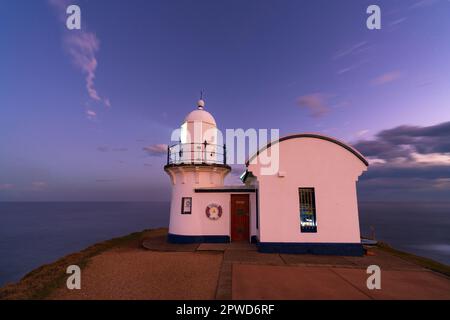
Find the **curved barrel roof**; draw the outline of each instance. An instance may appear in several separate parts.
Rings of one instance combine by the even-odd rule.
[[[301,138],[312,138],[319,139],[331,142],[342,147],[353,154],[367,166],[369,165],[368,161],[364,157],[362,154],[352,147],[334,138],[318,134],[312,133],[304,133],[300,134],[295,134],[283,137],[276,141],[269,143],[265,146],[258,150],[256,154],[255,154],[247,160],[246,165],[248,167],[249,163],[263,151],[271,147],[273,144],[280,143],[287,140]]]

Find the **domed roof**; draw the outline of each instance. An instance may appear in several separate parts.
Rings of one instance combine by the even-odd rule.
[[[203,122],[211,124],[215,126],[216,126],[216,122],[214,118],[209,112],[204,110],[204,102],[203,100],[199,100],[198,105],[198,109],[195,110],[191,112],[186,116],[185,121],[186,122]]]

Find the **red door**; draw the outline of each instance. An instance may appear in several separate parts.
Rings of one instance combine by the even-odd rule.
[[[249,214],[250,213],[249,206],[249,194],[240,194],[238,195],[231,195],[231,241],[249,241]]]

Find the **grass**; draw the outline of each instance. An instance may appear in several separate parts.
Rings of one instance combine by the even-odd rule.
[[[398,250],[393,248],[387,244],[379,241],[377,247],[384,251],[396,256],[404,259],[423,267],[445,275],[450,277],[450,266],[441,263],[428,258],[423,257],[419,256],[409,253]]]
[[[143,239],[164,234],[167,229],[155,229],[153,230],[146,230],[129,234],[125,236],[116,238],[95,244],[79,252],[68,255],[52,263],[44,265],[26,274],[18,283],[12,284],[8,284],[0,289],[0,300],[19,300],[26,299],[37,300],[44,299],[50,296],[53,291],[63,285],[67,278],[66,270],[69,265],[77,265],[82,269],[88,265],[91,258],[101,253],[114,248],[120,248],[139,247]]]

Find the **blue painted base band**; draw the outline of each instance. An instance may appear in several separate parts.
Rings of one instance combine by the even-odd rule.
[[[350,256],[362,256],[364,252],[363,246],[359,243],[285,243],[263,242],[258,242],[258,251],[264,253],[276,253],[299,254],[333,255]]]
[[[171,234],[169,233],[167,237],[167,241],[170,243],[186,244],[191,243],[229,243],[230,241],[230,237],[225,235],[183,235]]]

